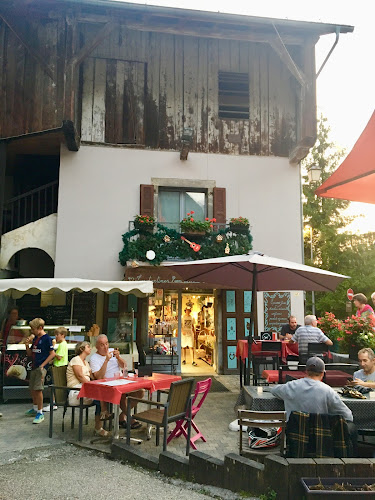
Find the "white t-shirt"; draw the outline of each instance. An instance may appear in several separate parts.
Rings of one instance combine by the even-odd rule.
[[[90,366],[93,373],[95,373],[101,369],[106,357],[101,355],[95,352],[90,359]],[[107,367],[104,378],[110,378],[114,377],[116,372],[118,372],[120,368],[117,360],[115,357],[111,357],[108,362]],[[109,352],[113,352],[114,350],[113,348],[109,348]]]

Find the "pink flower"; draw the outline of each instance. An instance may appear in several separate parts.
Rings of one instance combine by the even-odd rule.
[[[191,213],[192,214],[196,213],[192,210]]]
[[[194,219],[192,218],[189,220],[192,222],[194,222]]]

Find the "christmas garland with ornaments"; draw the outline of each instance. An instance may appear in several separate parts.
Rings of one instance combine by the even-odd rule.
[[[119,254],[119,261],[124,267],[130,260],[145,261],[158,266],[162,261],[170,259],[195,260],[219,257],[230,255],[239,255],[248,253],[252,248],[252,236],[249,228],[244,232],[238,233],[234,232],[230,227],[221,228],[217,232],[211,231],[200,235],[194,234],[189,236],[186,232],[182,233],[158,223],[152,232],[146,228],[138,227],[129,231],[122,235],[123,248]]]

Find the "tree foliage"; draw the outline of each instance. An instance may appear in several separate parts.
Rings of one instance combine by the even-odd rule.
[[[318,316],[323,315],[325,311],[331,311],[341,318],[345,318],[348,314],[346,310],[346,290],[352,287],[355,293],[362,292],[369,296],[375,289],[375,245],[375,233],[370,233],[359,235],[350,233],[345,229],[354,218],[343,215],[343,211],[348,207],[349,201],[317,197],[314,192],[317,186],[309,185],[307,175],[303,175],[303,208],[305,229],[304,234],[304,241],[305,263],[311,265],[335,272],[350,276],[351,278],[343,281],[334,293],[315,293],[316,312]],[[321,169],[321,182],[327,179],[340,164],[345,154],[344,150],[337,148],[329,138],[330,129],[326,118],[321,117],[319,121],[317,140],[310,153],[303,162],[303,166],[306,170],[312,165],[318,165]],[[307,294],[306,310],[311,312],[311,294]],[[311,245],[313,257],[311,260]]]

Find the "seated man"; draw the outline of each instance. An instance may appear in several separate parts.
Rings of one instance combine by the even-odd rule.
[[[305,363],[307,359],[308,353],[308,343],[324,343],[330,346],[334,344],[317,326],[317,319],[315,315],[307,315],[305,318],[305,326],[302,326],[297,329],[291,340],[298,343],[299,359],[301,363]]]
[[[283,325],[282,324],[280,335],[279,334],[280,340],[289,340],[293,337],[292,336],[301,325],[297,325],[297,320],[295,316],[290,316],[288,319],[288,323]]]
[[[299,411],[307,413],[338,415],[342,416],[348,423],[350,437],[352,441],[354,456],[357,456],[357,431],[353,421],[353,416],[351,410],[346,406],[337,393],[329,386],[322,382],[325,369],[325,365],[322,359],[316,357],[308,358],[306,365],[307,377],[289,382],[283,385],[279,385],[271,389],[271,393],[278,398],[284,400],[287,421],[292,411]]]
[[[90,365],[93,375],[97,379],[110,378],[114,377],[116,372],[125,368],[126,368],[126,363],[120,356],[118,349],[109,348],[108,337],[102,333],[97,339],[96,346],[97,352],[91,356]],[[123,394],[120,402],[121,413],[119,419],[119,423],[120,427],[126,428],[127,401],[126,394]],[[139,390],[131,393],[135,398],[143,398],[144,394],[144,390]],[[132,420],[131,425],[131,429],[139,428],[142,424],[136,420]],[[135,402],[131,404],[134,406]]]
[[[358,359],[361,369],[353,373],[353,381],[349,384],[354,386],[358,385],[375,389],[375,355],[374,351],[370,348],[364,348],[358,351]]]

